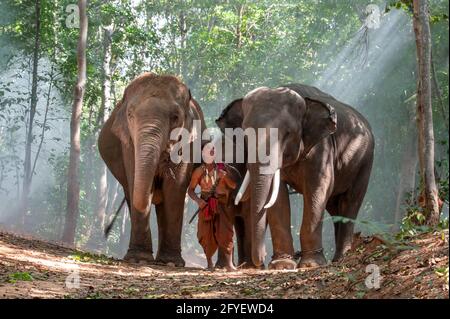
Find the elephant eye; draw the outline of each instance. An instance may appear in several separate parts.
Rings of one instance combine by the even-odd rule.
[[[171,122],[175,125],[176,123],[177,125],[179,121],[179,117],[178,114],[172,114],[170,120],[171,118]]]

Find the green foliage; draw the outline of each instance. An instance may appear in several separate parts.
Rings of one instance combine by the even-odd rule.
[[[30,273],[26,272],[18,272],[10,274],[9,275],[9,282],[11,283],[15,283],[18,281],[33,281],[34,279]]]
[[[68,256],[69,259],[83,263],[92,263],[110,265],[115,263],[115,261],[109,257],[108,257],[104,255],[97,255],[86,252],[77,252],[76,254]]]
[[[435,269],[435,273],[439,276],[444,277],[448,286],[449,282],[449,268],[448,266],[446,267],[440,267]]]

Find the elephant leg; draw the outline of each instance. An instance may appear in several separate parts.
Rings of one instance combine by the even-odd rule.
[[[298,267],[301,268],[316,267],[326,264],[326,260],[323,253],[322,240],[322,228],[324,212],[329,196],[330,188],[330,184],[325,177],[328,174],[324,174],[324,180],[319,180],[318,185],[314,185],[304,193],[304,211],[302,223],[300,231],[301,257]],[[313,185],[313,179],[309,179],[309,183]]]
[[[166,179],[163,183],[163,201],[156,207],[158,227],[158,250],[156,258],[156,261],[163,264],[172,263],[178,267],[184,267],[185,262],[181,255],[181,240],[184,205],[187,185],[186,187],[175,185]]]
[[[131,231],[130,242],[128,250],[124,258],[124,260],[131,262],[137,263],[154,262],[152,245],[150,228],[149,223],[150,212],[143,213],[136,210],[137,209],[132,208],[130,213],[131,221]]]
[[[295,269],[296,265],[295,261],[293,259],[294,252],[293,241],[291,232],[290,207],[289,196],[287,187],[285,183],[281,183],[280,186],[278,198],[274,206],[269,209],[267,213],[267,217],[272,239],[273,249],[273,255],[272,260],[269,264],[268,269]]]
[[[355,220],[358,214],[360,208],[363,202],[368,185],[370,170],[363,168],[357,176],[351,188],[345,193],[340,196],[338,210],[338,215],[347,218],[351,220]],[[335,222],[336,251],[332,261],[338,261],[344,257],[345,253],[351,249],[353,239],[354,227],[354,221],[348,221],[346,222]]]
[[[237,241],[236,239],[237,244],[238,260],[238,265],[240,265],[245,262],[245,246],[244,248],[245,242],[245,227],[243,218],[240,216],[236,216],[235,219],[235,225],[234,225]]]
[[[326,209],[332,217],[338,216],[339,214],[339,203],[340,195],[336,196],[334,196],[329,199],[326,206]],[[334,228],[335,242],[337,242],[337,236],[339,227],[341,224],[342,223],[335,221],[337,222],[333,222]]]
[[[261,267],[256,267],[252,261],[251,252],[251,229],[250,206],[250,200],[241,203],[241,215],[243,230],[243,257],[239,261],[239,268],[246,269],[265,269],[264,263]]]

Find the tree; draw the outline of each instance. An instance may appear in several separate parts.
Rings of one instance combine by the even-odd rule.
[[[111,110],[111,104],[110,100],[111,96],[111,51],[112,47],[111,40],[113,28],[112,24],[103,28],[103,51],[102,74],[102,92],[100,109],[98,114],[97,127],[102,127],[109,115],[109,111]],[[100,167],[100,174],[98,178],[97,189],[97,194],[95,212],[95,221],[94,225],[95,229],[90,238],[91,244],[97,246],[94,248],[100,248],[101,238],[103,231],[105,222],[107,202],[108,200],[107,168],[104,162],[101,160]]]
[[[69,244],[74,244],[76,227],[79,210],[80,185],[79,180],[80,152],[80,127],[83,99],[85,91],[86,77],[86,48],[87,42],[88,20],[86,12],[86,0],[78,0],[78,4],[80,19],[80,24],[79,37],[77,49],[77,65],[78,69],[77,76],[77,81],[74,90],[74,96],[72,108],[72,113],[70,125],[70,152],[68,174],[67,197],[67,208],[65,225],[62,240]]]
[[[440,213],[438,201],[438,194],[435,177],[434,152],[434,138],[431,81],[431,34],[429,20],[429,8],[427,0],[413,0],[413,24],[416,42],[418,67],[417,96],[418,150],[419,154],[420,174],[423,185],[423,190],[425,197],[425,205],[424,209],[427,223],[433,226],[439,224]]]
[[[40,0],[35,0],[35,33],[33,54],[32,81],[30,105],[28,121],[26,143],[25,148],[24,171],[23,184],[22,189],[20,211],[19,213],[23,215],[21,221],[24,226],[25,222],[25,217],[29,208],[29,196],[32,179],[32,166],[31,149],[34,137],[33,136],[34,117],[35,117],[38,100],[37,88],[38,84],[38,67],[41,41],[40,36],[41,28],[40,19],[41,5]]]

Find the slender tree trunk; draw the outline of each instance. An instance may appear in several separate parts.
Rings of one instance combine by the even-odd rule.
[[[29,195],[31,186],[32,178],[31,155],[31,149],[33,141],[33,130],[34,120],[38,99],[37,93],[38,79],[38,68],[40,45],[40,15],[41,5],[40,0],[35,0],[35,25],[36,25],[34,42],[32,76],[32,84],[30,104],[27,133],[25,148],[24,171],[20,210],[22,226],[25,226],[25,218],[29,209]]]
[[[180,36],[180,53],[181,51],[180,58],[180,64],[179,71],[185,81],[187,80],[187,70],[186,51],[186,47],[187,29],[186,16],[184,12],[179,13],[179,20],[178,20]]]
[[[69,244],[74,244],[76,227],[79,211],[79,198],[80,192],[79,177],[80,155],[80,126],[84,93],[86,80],[86,51],[88,24],[88,20],[86,12],[86,0],[78,0],[78,4],[80,17],[80,27],[78,44],[77,49],[77,63],[78,69],[77,82],[74,89],[74,99],[72,109],[72,114],[70,127],[71,133],[71,142],[69,164],[68,175],[67,198],[67,207],[65,224],[62,241]]]
[[[417,102],[417,110],[419,153],[420,173],[424,188],[425,200],[425,213],[427,224],[432,226],[438,224],[440,215],[438,201],[438,193],[435,179],[434,164],[434,138],[431,95],[431,35],[429,23],[429,9],[427,0],[413,0],[413,6],[414,10],[413,23],[415,34],[417,51],[418,69]]]
[[[104,28],[103,33],[103,54],[104,52],[102,67],[102,91],[101,104],[96,127],[99,129],[105,122],[109,114],[111,107],[111,47],[112,25],[111,25]],[[94,230],[91,235],[90,240],[90,246],[94,249],[101,249],[105,241],[102,236],[105,223],[106,209],[108,200],[107,183],[107,168],[104,162],[100,160],[100,174],[98,179],[95,212],[95,221]]]
[[[238,8],[237,10],[238,20],[236,27],[236,32],[235,30],[236,36],[236,47],[238,51],[239,51],[242,45],[242,32],[241,28],[242,24],[244,10],[244,6],[242,3]]]
[[[52,63],[50,74],[49,82],[48,86],[49,85],[47,93],[46,105],[45,110],[40,139],[39,145],[36,153],[31,171],[31,176],[34,174],[39,157],[44,141],[45,137],[45,133],[48,120],[48,114],[51,102],[51,94],[53,86],[54,76],[54,64]]]

